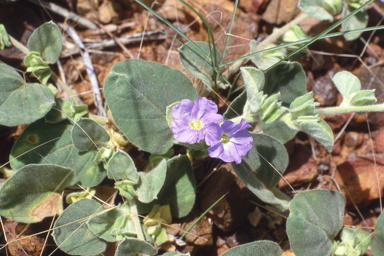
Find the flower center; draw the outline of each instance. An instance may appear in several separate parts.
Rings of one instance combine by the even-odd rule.
[[[220,137],[220,142],[223,144],[225,144],[229,142],[230,138],[230,136],[225,133]]]
[[[191,122],[189,123],[192,128],[196,130],[199,130],[203,128],[203,126],[200,120],[191,120],[193,121],[189,121]]]

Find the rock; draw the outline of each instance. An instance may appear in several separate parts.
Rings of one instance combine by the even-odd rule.
[[[296,15],[300,13],[300,11],[298,7],[297,7],[299,0],[287,0],[283,1],[279,0],[271,0],[265,11],[262,15],[262,19],[271,24],[279,25],[283,23],[286,23],[292,20]]]
[[[313,93],[315,100],[321,104],[321,106],[330,106],[335,104],[337,100],[337,97],[338,91],[332,81],[333,76],[340,70],[338,66],[335,66],[330,70],[323,76],[319,78],[313,83],[312,88]]]

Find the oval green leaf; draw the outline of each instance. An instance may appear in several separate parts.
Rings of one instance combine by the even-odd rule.
[[[300,63],[296,62],[285,62],[285,61],[278,64],[272,69],[268,70],[265,74],[265,80],[264,93],[270,95],[281,92],[280,93],[279,101],[283,102],[284,106],[288,107],[290,103],[294,101],[298,97],[306,94],[306,76],[304,71]]]
[[[345,203],[345,199],[343,195],[337,191],[323,190],[314,190],[310,191],[304,191],[297,194],[290,204],[290,214],[287,221],[287,232],[291,247],[296,256],[305,256],[309,255],[314,256],[319,256],[330,255],[332,251],[333,238],[337,235],[341,228],[343,223],[343,218]]]
[[[289,206],[287,201],[276,196],[273,190],[286,168],[288,164],[289,157],[284,145],[274,138],[264,134],[257,134],[251,133],[253,138],[252,148],[249,152],[247,156],[242,158],[242,162],[239,165],[232,163],[232,166],[237,175],[255,195],[265,202],[275,205],[280,209],[285,209]]]
[[[192,168],[191,163],[187,155],[178,155],[167,161],[167,170],[166,179],[162,188],[158,195],[160,205],[170,204],[171,213],[173,217],[180,218],[184,217],[191,211],[195,201],[195,181]]]
[[[189,42],[186,43],[179,48],[179,58],[181,63],[186,70],[195,77],[202,80],[206,87],[209,92],[214,88],[213,74],[214,76],[214,69],[211,67],[215,65],[213,58],[215,54],[216,60],[217,66],[220,62],[221,54],[215,47],[214,49],[211,45],[206,42],[195,41],[194,44],[200,49],[198,49],[193,45]]]
[[[111,231],[113,230],[115,223],[118,218],[123,215],[122,211],[117,208],[112,208],[114,209],[109,209],[107,210],[103,213],[97,215],[87,221],[88,228],[98,237],[109,242],[113,242],[117,241],[115,236],[111,235]]]
[[[73,144],[80,152],[84,152],[92,149],[96,149],[95,144],[97,145],[101,143],[106,143],[110,140],[110,136],[107,132],[100,124],[93,120],[88,118],[82,118],[74,125],[72,129],[71,136]]]
[[[384,214],[380,214],[380,215],[375,225],[375,232],[372,238],[371,248],[373,256],[380,256],[384,250]]]
[[[0,63],[0,125],[11,126],[16,126],[22,124],[29,124],[45,116],[55,103],[53,93],[48,87],[35,83],[33,84],[25,83],[21,76],[16,71],[16,70],[6,64]]]
[[[106,248],[106,241],[99,238],[88,228],[86,221],[98,213],[102,211],[102,206],[94,200],[86,199],[82,199],[66,208],[56,221],[54,225],[52,235],[58,247],[65,252],[72,255],[95,255],[103,252]]]
[[[62,48],[62,39],[60,29],[51,21],[42,25],[35,30],[30,37],[27,45],[29,50],[39,52],[44,59],[48,62],[52,64],[56,62],[60,55]]]
[[[150,255],[156,255],[158,252],[152,245],[147,242],[140,240],[136,238],[124,238],[118,246],[115,253],[115,256],[134,256],[139,254]]]
[[[140,182],[137,186],[136,191],[139,200],[143,203],[149,203],[156,199],[158,194],[160,191],[164,183],[167,171],[167,163],[164,158],[156,167],[151,170],[147,172],[139,172]]]
[[[126,152],[119,150],[117,152],[113,154],[112,158],[108,161],[108,167],[107,174],[109,179],[118,180],[123,180],[127,179],[137,183],[139,180],[139,176],[137,172],[137,170],[134,163],[132,159]]]
[[[240,256],[238,255],[245,256],[280,256],[282,253],[282,251],[278,244],[274,242],[270,241],[257,241],[255,242],[249,243],[237,246],[228,250],[221,255],[224,256]]]
[[[111,71],[105,80],[104,93],[115,123],[131,142],[143,150],[151,153],[162,154],[166,153],[173,143],[173,134],[167,123],[166,116],[166,110],[167,106],[177,101],[184,99],[196,100],[197,96],[196,91],[187,77],[179,70],[173,69],[161,64],[134,59],[130,59],[118,63],[113,66]]]
[[[56,124],[45,123],[44,120],[40,120],[28,126],[17,140],[12,149],[10,157],[11,167],[16,170],[28,164],[35,163],[50,163],[69,168],[75,171],[76,177],[76,181],[84,187],[90,187],[98,185],[106,176],[106,172],[101,164],[97,164],[93,161],[98,151],[91,151],[84,153],[80,153],[73,145],[71,137],[71,131],[73,126],[67,120]]]
[[[19,170],[4,183],[0,190],[0,215],[13,220],[26,223],[31,223],[38,222],[47,217],[54,216],[61,203],[61,193],[65,188],[74,184],[75,180],[75,173],[70,169],[54,165],[27,165]]]

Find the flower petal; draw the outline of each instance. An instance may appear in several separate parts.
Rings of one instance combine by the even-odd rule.
[[[206,128],[206,130],[205,141],[208,146],[213,146],[219,143],[221,143],[220,140],[220,138],[223,133],[223,132],[219,124],[217,123],[210,123]]]

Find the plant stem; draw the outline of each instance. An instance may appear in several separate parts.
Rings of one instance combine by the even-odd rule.
[[[130,208],[131,215],[131,219],[134,223],[134,224],[136,231],[138,239],[145,241],[145,239],[141,228],[140,219],[138,213],[137,206],[134,200],[135,199],[128,199],[128,203]]]
[[[342,113],[353,112],[384,112],[384,102],[383,104],[379,104],[363,106],[356,106],[338,107],[320,108],[315,110],[316,113],[320,115],[340,114]]]
[[[73,91],[56,75],[51,69],[51,78],[70,96],[74,99],[75,103],[80,104],[78,105],[82,104],[81,100],[77,96],[77,95],[73,93]],[[11,36],[9,36],[10,41],[12,44],[14,46],[21,51],[27,55],[30,53],[29,49],[15,39]]]
[[[257,46],[258,50],[262,50],[268,45],[274,42],[275,41],[285,33],[291,27],[298,24],[310,16],[306,15],[308,14],[302,13],[293,20],[282,27],[278,29],[275,29],[271,35],[270,35]],[[231,76],[234,73],[250,59],[251,58],[247,58],[236,62],[233,64],[224,72],[223,76],[227,78]]]

